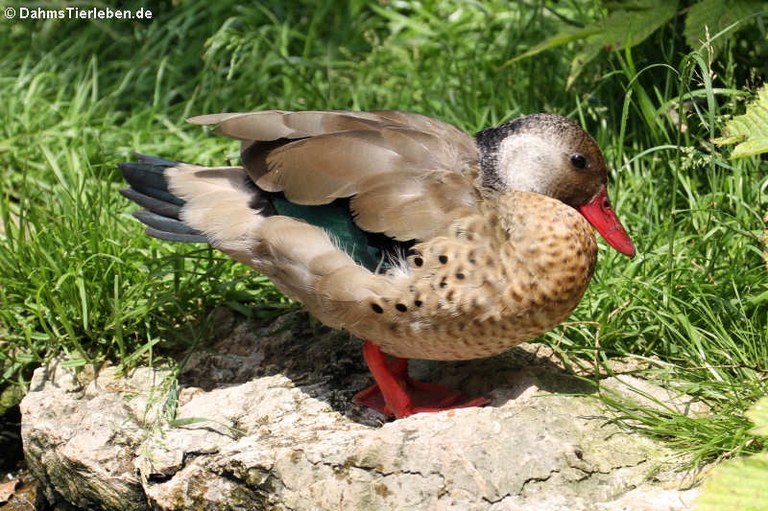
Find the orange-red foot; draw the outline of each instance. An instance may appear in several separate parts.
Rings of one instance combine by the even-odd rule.
[[[422,412],[433,412],[451,409],[486,405],[491,402],[483,397],[467,399],[459,392],[438,384],[421,382],[408,377],[407,360],[395,357],[388,357],[372,342],[366,340],[363,350],[364,357],[377,383],[356,394],[353,400],[356,404],[365,405],[386,415],[401,418]]]

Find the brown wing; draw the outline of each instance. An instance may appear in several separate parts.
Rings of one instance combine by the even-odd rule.
[[[471,136],[451,125],[417,114],[392,111],[370,112],[295,112],[267,111],[263,112],[214,114],[189,119],[194,124],[218,124],[217,132],[242,140],[244,166],[257,186],[267,191],[282,192],[293,202],[307,205],[326,204],[338,198],[352,197],[352,208],[356,223],[370,232],[381,232],[400,240],[424,239],[438,232],[474,205],[475,193],[474,183],[478,150]]]

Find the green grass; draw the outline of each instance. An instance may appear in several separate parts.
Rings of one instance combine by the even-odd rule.
[[[586,26],[601,13],[594,2],[572,0],[548,9],[549,2],[390,2],[357,1],[267,2],[259,6],[192,1],[155,5],[153,22],[5,21],[0,39],[0,210],[6,233],[0,236],[0,390],[25,384],[35,366],[62,352],[72,366],[109,359],[129,367],[188,350],[206,339],[206,315],[223,304],[250,314],[275,314],[290,306],[263,278],[205,248],[160,243],[146,237],[130,213],[134,208],[116,193],[122,184],[115,166],[136,151],[205,164],[237,160],[237,145],[182,122],[186,116],[210,112],[264,109],[403,109],[438,117],[473,132],[524,113],[547,110],[576,117],[595,135],[612,167],[611,195],[617,210],[638,245],[639,256],[631,261],[602,248],[597,274],[573,320],[583,322],[545,336],[564,358],[592,360],[599,326],[599,362],[630,355],[653,360],[652,378],[699,397],[713,408],[711,417],[692,419],[613,402],[617,415],[703,460],[762,447],[750,437],[743,411],[768,389],[768,272],[762,263],[758,238],[768,208],[765,159],[728,160],[727,150],[711,145],[728,115],[741,111],[748,87],[764,79],[765,35],[747,31],[722,48],[711,64],[705,49],[689,50],[679,29],[669,25],[640,45],[591,62],[572,89],[565,86],[575,47],[562,47],[504,67],[506,62],[555,33],[563,20]]]

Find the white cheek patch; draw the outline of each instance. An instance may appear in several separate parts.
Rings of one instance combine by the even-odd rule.
[[[499,178],[510,190],[527,191],[548,195],[554,180],[558,177],[558,172],[553,172],[553,169],[561,165],[563,149],[559,144],[538,134],[520,134],[508,138],[502,141],[498,150]]]

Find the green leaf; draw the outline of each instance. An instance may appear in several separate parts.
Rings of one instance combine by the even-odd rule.
[[[702,491],[697,500],[695,510],[700,511],[768,511],[768,454],[763,453],[758,455],[736,459],[715,468],[702,486]]]
[[[633,0],[635,1],[618,3],[616,8],[610,11],[606,18],[584,28],[567,27],[556,34],[523,53],[511,59],[504,64],[506,66],[523,59],[529,58],[548,50],[571,43],[577,43],[581,45],[571,63],[567,86],[571,86],[586,65],[604,51],[614,51],[623,49],[626,45],[635,46],[643,41],[675,15],[676,3],[663,0]]]
[[[746,417],[753,422],[754,426],[750,431],[751,434],[768,437],[768,397],[763,397],[745,413]]]
[[[663,0],[637,0],[633,2],[622,2],[620,8],[613,11],[601,22],[602,28],[600,32],[585,39],[584,45],[571,62],[570,72],[567,81],[567,87],[571,86],[581,73],[586,65],[603,51],[615,51],[623,49],[628,45],[634,46],[642,42],[673,17],[676,12],[676,2],[670,2]]]
[[[599,35],[603,29],[600,25],[594,25],[590,27],[582,28],[567,27],[556,34],[531,48],[525,52],[512,58],[504,63],[503,68],[518,61],[526,59],[548,50],[595,35]]]
[[[5,387],[0,393],[0,415],[5,414],[8,409],[19,404],[23,397],[23,393],[20,387],[15,385]]]
[[[768,511],[768,453],[761,453],[748,457],[744,457],[733,460],[716,467],[702,486],[702,491],[696,502],[696,511]],[[749,432],[761,436],[768,436],[768,397],[763,397],[754,404],[745,414],[755,425]]]
[[[746,113],[733,118],[726,123],[722,136],[712,140],[716,145],[738,144],[730,155],[732,159],[757,155],[768,151],[768,84],[758,91],[757,99],[747,106]]]
[[[707,41],[711,41],[711,46],[716,53],[724,46],[728,39],[724,35],[714,38],[718,33],[728,28],[738,21],[749,17],[762,10],[762,0],[703,0],[690,7],[685,23],[684,36],[690,48],[696,49]],[[747,26],[746,22],[733,27],[730,35]]]
[[[182,427],[204,423],[209,422],[215,422],[210,419],[202,417],[190,417],[186,418],[169,420],[168,422],[171,427]]]

